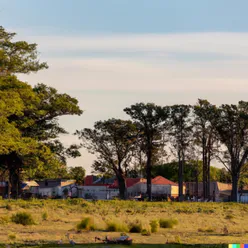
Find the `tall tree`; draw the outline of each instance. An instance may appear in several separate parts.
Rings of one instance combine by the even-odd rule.
[[[183,187],[183,176],[185,160],[186,152],[187,147],[189,146],[190,140],[192,140],[191,134],[192,130],[192,126],[190,117],[191,111],[191,106],[187,105],[174,105],[170,107],[170,129],[169,133],[171,137],[172,145],[176,152],[178,161],[178,172],[179,194],[179,201],[183,201],[184,196]]]
[[[163,144],[163,134],[166,122],[169,115],[169,108],[165,107],[158,106],[152,103],[148,103],[146,104],[142,103],[138,103],[128,108],[123,109],[135,122],[138,128],[139,132],[139,139],[143,139],[141,143],[143,148],[146,155],[146,166],[147,188],[147,192],[150,202],[152,198],[151,183],[151,173],[152,163],[154,152],[157,148]]]
[[[20,172],[32,163],[32,168],[42,168],[46,164],[55,165],[59,167],[63,165],[62,164],[57,153],[51,150],[58,144],[53,140],[58,138],[60,134],[67,132],[59,125],[58,118],[63,115],[83,114],[78,105],[77,100],[66,94],[60,94],[53,88],[40,84],[33,88],[26,83],[20,81],[12,74],[36,72],[47,67],[47,63],[40,63],[38,59],[37,45],[28,43],[24,41],[12,41],[16,34],[5,31],[3,27],[0,27],[0,118],[0,124],[3,128],[4,135],[1,140],[2,145],[0,151],[0,166],[9,172],[9,181],[12,186],[12,196],[17,195],[20,178]],[[69,156],[79,156],[78,147],[74,145],[73,147],[63,149],[65,154]]]
[[[125,181],[127,169],[129,167],[135,146],[136,138],[136,126],[130,121],[126,121],[118,119],[108,119],[110,120],[96,122],[93,129],[86,128],[81,131],[77,131],[76,133],[83,141],[82,145],[90,152],[97,155],[97,159],[92,165],[94,170],[103,173],[108,173],[109,171],[113,171],[117,178],[119,187],[120,197],[125,200],[126,194],[126,185]]]
[[[230,105],[224,104],[219,107],[216,111],[216,121],[214,127],[218,134],[218,137],[222,145],[223,149],[221,153],[217,156],[231,175],[232,181],[232,189],[231,200],[237,202],[238,200],[238,183],[243,169],[244,169],[247,162],[248,154],[248,102],[241,101],[236,105]]]
[[[195,140],[194,144],[199,147],[200,147],[202,156],[203,168],[203,195],[204,199],[209,198],[211,194],[210,189],[210,163],[213,158],[215,149],[214,145],[216,142],[216,136],[214,131],[214,127],[216,119],[213,111],[215,107],[206,100],[198,99],[198,103],[194,107],[194,134]]]
[[[76,183],[80,185],[83,185],[83,183],[85,176],[85,170],[84,168],[80,166],[75,166],[77,167],[71,167],[69,170],[69,177],[72,179],[76,180]]]
[[[13,41],[16,35],[16,33],[7,32],[1,25],[0,28],[0,76],[13,74],[18,73],[23,73],[36,72],[42,69],[48,68],[47,63],[40,63],[38,59],[37,44],[30,44],[25,41]]]

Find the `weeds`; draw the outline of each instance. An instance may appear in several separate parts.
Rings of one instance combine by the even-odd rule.
[[[176,225],[178,224],[178,220],[176,219],[160,219],[159,222],[160,227],[163,228],[172,228]]]
[[[94,219],[91,217],[86,217],[84,218],[83,218],[79,224],[77,226],[77,230],[80,230],[93,231],[97,228],[95,228]]]
[[[11,220],[13,222],[17,224],[27,225],[31,225],[35,224],[35,223],[31,214],[26,212],[19,212],[17,213],[12,215]]]

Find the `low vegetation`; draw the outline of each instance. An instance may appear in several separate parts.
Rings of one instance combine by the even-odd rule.
[[[114,237],[118,236],[123,232],[131,236],[136,244],[140,243],[147,244],[151,243],[156,244],[174,243],[191,244],[201,244],[208,243],[212,244],[225,243],[245,243],[248,239],[248,229],[247,225],[248,217],[248,205],[231,203],[200,203],[156,202],[146,202],[124,201],[112,200],[114,201],[93,201],[89,202],[82,199],[56,200],[37,200],[36,199],[27,201],[21,200],[0,200],[0,243],[35,244],[46,244],[57,243],[60,239],[64,243],[68,243],[68,233],[73,240],[79,243],[95,243],[95,237],[105,238],[105,236]],[[6,205],[8,205],[11,210],[6,209]]]
[[[17,212],[17,213],[12,215],[11,220],[13,222],[17,224],[21,224],[25,226],[27,225],[31,225],[35,224],[35,223],[31,214],[26,212]]]

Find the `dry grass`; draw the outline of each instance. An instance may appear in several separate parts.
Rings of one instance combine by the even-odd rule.
[[[66,243],[68,234],[77,242],[82,243],[95,243],[95,236],[106,237],[106,231],[87,231],[77,232],[77,226],[84,216],[91,216],[98,230],[106,230],[108,223],[118,221],[118,225],[129,226],[137,220],[142,224],[142,228],[150,229],[150,224],[153,220],[168,219],[177,219],[179,223],[172,228],[159,228],[157,232],[150,235],[144,236],[139,233],[134,233],[130,234],[135,243],[162,244],[166,242],[173,243],[197,244],[206,243],[212,244],[225,243],[247,243],[248,237],[248,205],[229,203],[177,203],[171,202],[157,203],[126,201],[106,201],[88,202],[81,199],[73,200],[39,200],[25,201],[21,200],[15,201],[0,201],[0,243],[10,243],[14,241],[18,243],[47,243],[56,242],[61,239]],[[11,222],[11,215],[25,211],[31,213],[36,225],[28,226],[24,226]],[[108,232],[107,236],[118,236],[121,232]],[[47,212],[48,218],[44,221],[43,212]],[[227,214],[233,216],[233,218],[227,218]]]

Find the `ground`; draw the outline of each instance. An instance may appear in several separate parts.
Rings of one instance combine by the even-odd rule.
[[[88,202],[81,199],[73,199],[69,200],[32,200],[28,201],[20,200],[16,201],[0,200],[0,243],[4,244],[8,243],[29,244],[55,244],[61,239],[65,245],[68,241],[67,235],[78,243],[94,243],[96,235],[103,238],[107,235],[111,237],[115,237],[119,236],[121,231],[115,232],[106,232],[106,223],[111,221],[119,225],[123,225],[127,226],[131,223],[139,221],[145,227],[149,226],[150,221],[163,218],[168,219],[178,219],[178,224],[171,228],[161,228],[150,236],[143,236],[139,233],[129,233],[135,244],[140,244],[137,248],[145,246],[143,244],[163,244],[167,243],[190,244],[218,244],[241,243],[248,243],[248,205],[231,203],[196,203],[186,202],[182,203],[172,202],[157,202],[113,201],[102,201]],[[35,221],[35,224],[25,226],[13,223],[10,217],[15,213],[24,211],[31,214]],[[83,217],[92,217],[97,231],[77,231],[76,227]]]

